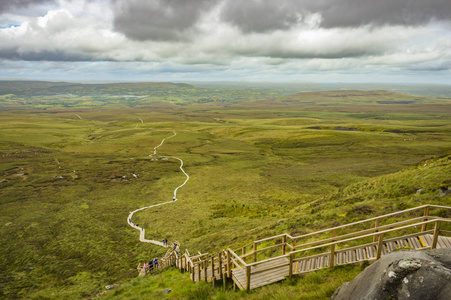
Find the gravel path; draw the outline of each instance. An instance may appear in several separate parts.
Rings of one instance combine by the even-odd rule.
[[[179,158],[172,156],[159,156],[160,158],[171,159],[175,159],[180,161],[180,169],[186,177],[186,179],[183,184],[175,188],[173,196],[173,201],[170,201],[152,205],[140,208],[135,210],[130,213],[127,219],[128,224],[132,227],[140,231],[140,241],[143,242],[152,243],[163,247],[167,247],[167,245],[162,245],[164,244],[160,241],[145,238],[145,232],[144,228],[138,226],[132,222],[132,218],[134,213],[150,208],[167,204],[173,203],[177,201],[177,193],[178,189],[182,187],[186,184],[189,179],[189,175],[184,171],[183,166],[183,161]],[[174,135],[164,138],[160,144],[154,148],[153,154],[148,155],[152,156],[156,155],[157,148],[163,145],[164,141],[175,136],[177,132],[173,131]]]

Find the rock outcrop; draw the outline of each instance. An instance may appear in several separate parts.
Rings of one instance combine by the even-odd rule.
[[[344,284],[337,289],[331,299],[334,300],[362,300],[366,299],[370,300],[381,300],[394,299],[402,300],[406,299],[413,300],[447,300],[451,299],[451,249],[437,249],[420,252],[418,251],[399,251],[391,253],[383,257],[368,267],[352,281]]]

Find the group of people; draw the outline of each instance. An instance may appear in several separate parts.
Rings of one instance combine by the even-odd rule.
[[[130,224],[135,227],[138,227],[142,232],[143,228],[144,227],[139,227],[139,224],[133,224],[135,223],[131,222],[131,218],[128,219]]]
[[[177,243],[173,243],[172,250],[176,252],[178,255],[179,253],[179,245]],[[162,243],[164,247],[168,247],[168,241],[166,238],[162,240]]]
[[[144,269],[145,273],[148,273],[155,269],[158,269],[159,267],[158,259],[156,258],[154,258],[154,259],[144,263],[142,269],[143,271]]]

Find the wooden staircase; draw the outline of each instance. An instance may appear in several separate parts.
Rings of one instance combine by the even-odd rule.
[[[425,205],[413,208],[314,232],[294,237],[287,233],[259,240],[236,250],[226,249],[214,254],[202,253],[191,255],[187,250],[181,256],[174,252],[166,259],[172,264],[183,270],[188,271],[192,280],[196,282],[203,280],[214,284],[222,280],[225,288],[228,279],[231,279],[237,288],[249,290],[283,280],[294,275],[303,275],[313,271],[338,265],[357,264],[367,261],[372,262],[389,253],[403,249],[419,250],[439,248],[451,248],[451,219],[439,216],[449,216],[451,212],[451,207],[434,205]]]

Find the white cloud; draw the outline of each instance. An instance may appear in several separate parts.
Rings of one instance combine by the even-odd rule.
[[[355,73],[406,71],[416,70],[420,71],[435,70],[449,72],[451,56],[451,34],[447,23],[434,22],[416,26],[386,25],[380,26],[365,25],[354,27],[321,27],[322,17],[320,13],[305,13],[289,26],[281,25],[277,29],[264,31],[245,31],[238,25],[221,19],[221,4],[199,14],[197,21],[189,28],[183,30],[184,38],[177,40],[132,40],[114,30],[114,13],[109,1],[75,0],[77,1],[61,0],[40,16],[8,15],[9,21],[21,23],[16,27],[0,28],[0,58],[7,60],[42,61],[39,66],[56,70],[59,62],[74,61],[63,65],[74,72],[88,69],[115,73],[129,69],[137,74],[160,72],[167,74],[199,74],[211,72],[218,76],[222,72],[223,76],[272,77],[295,76],[300,73],[335,72],[346,74]],[[112,61],[106,64],[94,61]],[[1,15],[0,20],[5,19],[5,15]]]

